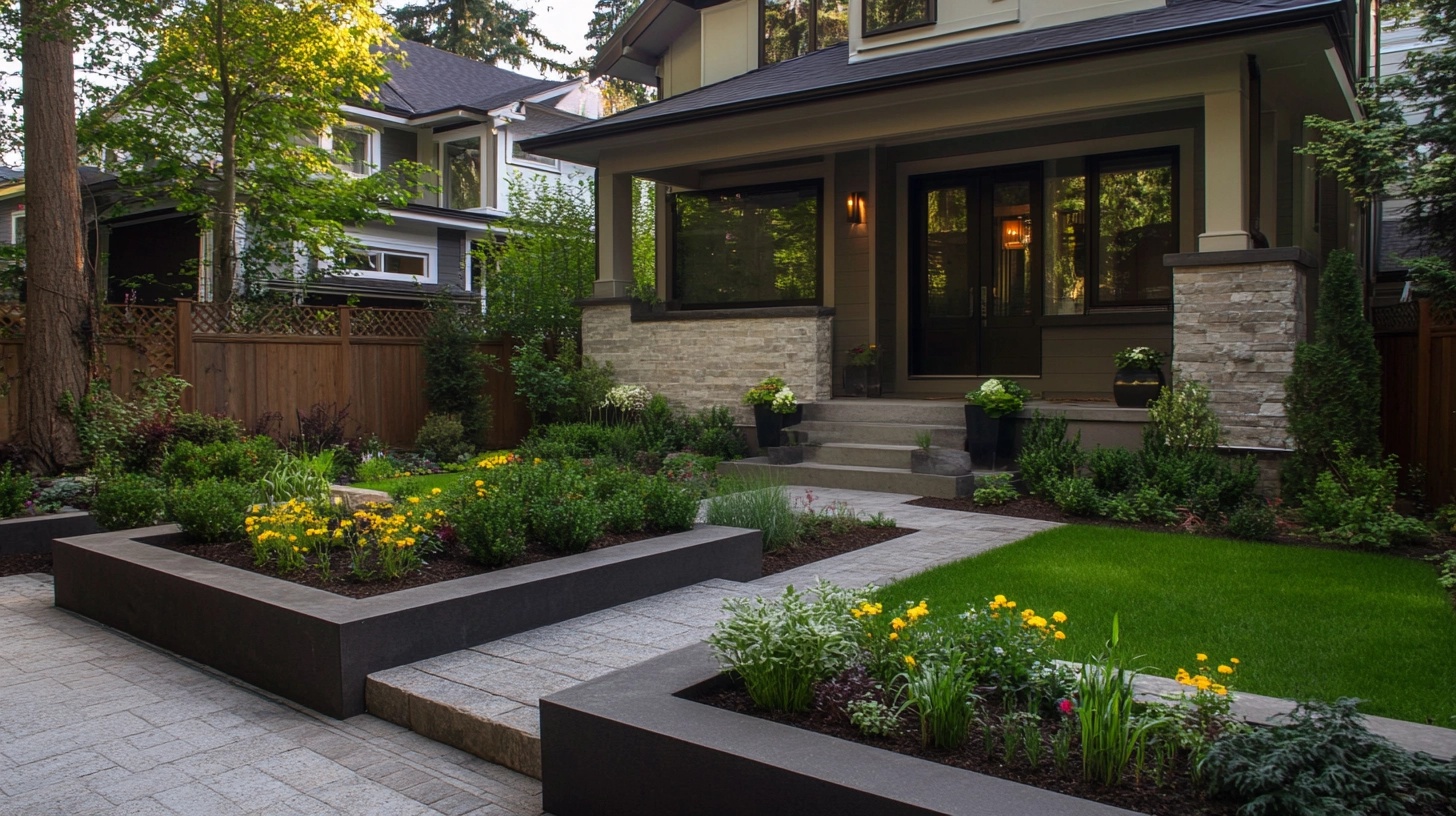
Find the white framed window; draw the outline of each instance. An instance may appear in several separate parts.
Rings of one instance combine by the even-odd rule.
[[[314,140],[320,148],[336,153],[335,162],[346,172],[356,176],[369,176],[379,167],[381,160],[381,144],[378,130],[350,123],[343,126],[331,128]]]
[[[437,283],[437,254],[435,248],[386,240],[371,236],[356,237],[361,245],[351,253],[347,268],[340,270],[339,274],[354,275],[372,279],[426,283]]]
[[[552,172],[559,172],[559,162],[555,159],[527,152],[520,144],[518,139],[513,134],[509,139],[509,156],[508,160],[511,164],[531,167]]]
[[[465,210],[482,207],[484,184],[484,169],[483,136],[477,133],[470,135],[460,135],[452,139],[442,139],[439,144],[439,166],[441,170],[441,207]]]
[[[18,245],[25,243],[25,220],[26,214],[23,209],[19,209],[11,214],[11,222],[10,243]]]

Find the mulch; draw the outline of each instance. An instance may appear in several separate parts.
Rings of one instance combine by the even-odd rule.
[[[12,554],[10,555],[0,555],[0,577],[37,573],[52,574],[51,558],[49,554]]]
[[[857,550],[916,532],[909,528],[861,527],[837,534],[829,534],[765,553],[763,559],[763,576],[772,575],[821,560]]]

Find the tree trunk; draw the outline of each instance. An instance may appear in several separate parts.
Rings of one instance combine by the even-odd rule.
[[[75,117],[73,46],[68,34],[70,10],[65,0],[22,0],[22,79],[27,206],[25,223],[27,296],[20,393],[21,439],[32,469],[49,474],[83,462],[75,423],[61,409],[67,400],[82,401],[88,387],[94,300],[85,276]]]
[[[226,303],[232,299],[235,288],[236,260],[237,198],[236,163],[236,127],[230,115],[224,121],[221,145],[221,183],[217,199],[217,210],[213,217],[214,275],[213,300]]]

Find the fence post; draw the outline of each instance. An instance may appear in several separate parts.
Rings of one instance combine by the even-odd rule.
[[[352,390],[351,328],[352,308],[348,306],[339,306],[338,311],[340,339],[339,382],[339,390],[344,396],[346,405],[355,404],[355,396]]]
[[[183,409],[189,411],[195,410],[197,385],[194,378],[192,300],[178,298],[175,302],[176,308],[175,312],[176,328],[175,374],[193,386],[183,392],[181,403]]]
[[[1428,449],[1432,430],[1432,355],[1433,351],[1432,318],[1429,299],[1419,299],[1415,377],[1416,381],[1415,446],[1415,460],[1424,472],[1426,481],[1424,486],[1428,499],[1435,503],[1439,503],[1435,493],[1436,479],[1430,471],[1431,455]]]

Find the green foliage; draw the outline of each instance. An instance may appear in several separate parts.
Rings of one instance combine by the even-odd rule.
[[[1133,523],[1147,522],[1168,524],[1178,520],[1177,502],[1170,496],[1150,483],[1141,485],[1126,492],[1109,496],[1102,502],[1102,514],[1115,520]]]
[[[255,436],[242,441],[201,445],[186,441],[176,443],[163,460],[160,471],[165,481],[190,484],[209,479],[231,480],[250,484],[258,481],[275,465],[282,455],[275,442],[267,436]]]
[[[909,667],[900,675],[901,687],[907,706],[917,714],[920,724],[922,746],[954,751],[966,742],[975,713],[976,672],[962,651],[952,648]]]
[[[1410,277],[1415,286],[1415,295],[1430,300],[1432,312],[1437,316],[1446,320],[1456,319],[1456,272],[1447,261],[1437,257],[1426,257],[1410,260]]]
[[[786,387],[786,382],[780,377],[768,377],[746,391],[742,398],[743,404],[751,406],[772,405],[775,396]]]
[[[482,286],[489,309],[485,319],[488,332],[525,338],[548,335],[566,339],[580,332],[580,309],[575,302],[590,296],[596,275],[595,214],[595,185],[588,181],[571,182],[532,174],[527,177],[517,176],[509,180],[510,216],[494,224],[505,240],[484,242],[477,251],[477,268],[484,270]]]
[[[992,378],[984,382],[979,389],[968,392],[965,396],[966,401],[981,408],[988,417],[996,418],[1019,411],[1030,397],[1031,393],[1013,380]]]
[[[637,452],[648,447],[646,435],[642,426],[634,424],[604,425],[583,423],[560,423],[534,426],[528,439],[521,448],[522,458],[563,459],[594,459],[604,457],[620,462],[630,462]]]
[[[474,447],[467,439],[467,432],[458,414],[445,414],[432,412],[427,415],[415,439],[415,446],[424,455],[437,462],[444,463],[462,462],[474,452]]]
[[[1448,812],[1456,800],[1456,765],[1406,751],[1368,730],[1363,723],[1354,700],[1343,698],[1332,704],[1312,701],[1300,704],[1283,725],[1231,735],[1212,744],[1200,769],[1214,795],[1241,803],[1240,813],[1249,816],[1363,816],[1367,814],[1410,814]]]
[[[1260,474],[1253,456],[1237,459],[1221,455],[1210,449],[1159,446],[1147,433],[1141,459],[1144,471],[1144,484],[1153,486],[1177,503],[1184,506],[1206,521],[1216,521],[1219,515],[1237,509],[1254,491]]]
[[[1077,714],[1081,729],[1082,773],[1084,779],[1112,787],[1120,783],[1135,754],[1139,753],[1148,735],[1156,726],[1156,721],[1135,717],[1133,683],[1136,673],[1122,668],[1113,655],[1119,640],[1118,618],[1114,616],[1112,638],[1104,655],[1099,661],[1082,664],[1077,685]]]
[[[41,512],[55,512],[64,507],[88,507],[90,503],[90,494],[94,491],[95,479],[89,476],[80,477],[63,477],[55,479],[36,494],[35,505]]]
[[[1277,519],[1275,509],[1265,502],[1252,500],[1246,502],[1229,514],[1225,526],[1225,533],[1236,538],[1251,540],[1272,540],[1277,530]]]
[[[264,474],[259,483],[260,498],[270,502],[281,502],[294,498],[315,502],[329,500],[331,483],[327,471],[332,458],[331,454],[322,454],[316,457],[305,458],[283,453],[275,464]]]
[[[535,11],[528,7],[518,8],[503,0],[448,0],[444,2],[405,5],[391,12],[400,36],[472,59],[492,64],[505,64],[518,68],[527,65],[537,70],[571,74],[573,68],[551,54],[567,55],[567,48],[550,40],[538,27]]]
[[[707,642],[725,668],[742,678],[755,705],[773,711],[802,711],[810,707],[814,683],[831,677],[846,668],[858,652],[843,619],[850,602],[843,591],[821,582],[814,590],[819,602],[813,603],[790,585],[780,597],[774,599],[733,597],[723,603],[727,616],[716,624]]]
[[[205,414],[193,411],[180,411],[173,414],[171,421],[177,439],[189,441],[201,445],[217,442],[234,442],[243,438],[243,429],[241,423],[229,417]]]
[[[364,458],[356,467],[354,473],[357,482],[375,482],[393,478],[400,470],[396,462],[387,455],[381,453]]]
[[[1114,353],[1114,364],[1118,369],[1131,368],[1139,368],[1151,370],[1157,370],[1163,363],[1163,353],[1151,347],[1141,346],[1125,348]]]
[[[1071,438],[1067,438],[1068,423],[1064,415],[1046,416],[1036,411],[1025,429],[1021,451],[1017,459],[1017,465],[1028,491],[1033,495],[1049,497],[1052,487],[1063,478],[1075,475],[1086,458],[1080,447],[1080,431]]]
[[[1422,541],[1429,537],[1429,529],[1417,519],[1403,516],[1394,510],[1399,467],[1393,455],[1380,464],[1372,464],[1368,459],[1356,455],[1348,443],[1335,442],[1335,458],[1329,469],[1319,475],[1312,491],[1306,495],[1302,513],[1306,524],[1324,541],[1349,545],[1380,548],[1396,543]]]
[[[1103,507],[1103,499],[1090,478],[1078,476],[1061,478],[1053,484],[1050,490],[1050,498],[1062,511],[1075,515],[1093,517],[1102,515]]]
[[[432,308],[432,318],[425,335],[423,345],[425,393],[426,402],[432,413],[456,415],[470,444],[480,442],[482,433],[489,428],[493,414],[490,396],[484,392],[487,381],[486,370],[495,366],[494,357],[480,352],[476,346],[482,338],[458,308],[448,303],[435,303]],[[454,461],[455,457],[437,457],[444,461]]]
[[[1001,505],[1018,499],[1020,495],[1013,483],[1014,479],[1011,474],[1000,473],[983,476],[979,480],[979,486],[974,490],[973,499],[976,504],[991,505]]]
[[[720,493],[707,501],[705,518],[708,524],[759,530],[762,534],[764,551],[774,551],[793,544],[798,534],[798,520],[785,485],[768,479],[725,479],[720,487]]]
[[[677,452],[664,457],[662,464],[657,473],[669,480],[693,489],[700,496],[704,496],[717,482],[716,468],[719,461],[717,457],[707,456],[686,452]]]
[[[864,736],[880,737],[889,736],[900,731],[901,721],[897,711],[873,699],[866,698],[849,702],[845,708],[851,722]]]
[[[611,364],[599,365],[587,357],[579,357],[574,341],[568,340],[562,343],[559,353],[553,358],[547,354],[545,338],[538,335],[518,346],[511,361],[511,366],[517,387],[516,393],[525,399],[534,423],[587,421],[595,409],[601,405],[607,391],[615,382]]]
[[[11,463],[7,462],[0,466],[0,518],[7,518],[20,514],[25,508],[26,502],[30,500],[36,489],[35,481],[27,472],[17,469]]]
[[[1210,449],[1218,445],[1222,436],[1222,431],[1217,417],[1209,403],[1210,393],[1206,386],[1194,380],[1183,380],[1170,387],[1163,387],[1159,397],[1148,406],[1149,424],[1145,432],[1146,438],[1173,448],[1187,448]]]
[[[1282,474],[1285,492],[1299,500],[1312,488],[1318,473],[1331,467],[1336,457],[1336,442],[1345,442],[1356,457],[1372,458],[1380,455],[1380,359],[1373,340],[1373,329],[1364,316],[1363,288],[1353,254],[1344,251],[1331,254],[1321,275],[1319,303],[1315,318],[1315,341],[1297,346],[1292,373],[1286,380],[1285,410],[1295,443],[1294,453],[1287,459]]]
[[[1456,534],[1456,501],[1442,506],[1435,511],[1433,518],[1433,527],[1442,534]]]
[[[154,480],[144,475],[124,474],[102,483],[91,505],[91,513],[99,525],[110,531],[147,527],[156,524],[163,511],[163,488]]]
[[[125,461],[129,451],[135,447],[134,430],[144,423],[164,421],[177,411],[183,391],[191,385],[177,377],[166,376],[138,380],[129,399],[114,393],[106,380],[93,380],[80,405],[71,405],[69,412],[77,428],[83,451],[95,460]]]
[[[527,541],[526,503],[518,492],[498,489],[466,503],[452,515],[451,520],[455,534],[476,560],[488,566],[501,566],[517,558],[525,549]]]
[[[696,491],[679,485],[662,476],[658,475],[645,480],[643,495],[646,517],[648,525],[662,532],[676,532],[691,529],[695,522],[699,507]]]
[[[223,543],[243,539],[245,515],[254,498],[252,486],[241,483],[209,478],[190,484],[173,486],[165,495],[164,504],[167,516],[179,525],[184,533],[192,540],[201,543]]]
[[[1124,448],[1118,447],[1099,447],[1091,452],[1087,459],[1087,466],[1094,484],[1100,492],[1108,494],[1119,494],[1133,489],[1142,481],[1141,465],[1136,454]]]

